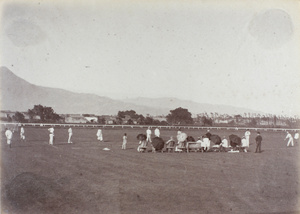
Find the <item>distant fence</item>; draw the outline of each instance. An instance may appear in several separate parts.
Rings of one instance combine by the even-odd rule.
[[[192,126],[170,126],[148,125],[115,125],[93,124],[61,124],[39,123],[14,123],[0,122],[0,126],[1,125],[5,127],[16,127],[16,128],[22,125],[26,127],[57,127],[66,127],[97,128],[127,128],[125,129],[132,128],[140,128],[147,129],[148,127],[152,128],[156,128],[157,127],[160,129],[189,129],[194,130],[192,129],[204,130],[202,129],[209,130],[247,130],[247,129],[256,131],[260,130],[269,131],[300,131],[300,129],[277,128],[267,128],[235,127],[214,127]]]

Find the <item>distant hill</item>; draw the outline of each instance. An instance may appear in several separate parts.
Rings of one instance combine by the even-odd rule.
[[[31,84],[14,74],[6,67],[0,67],[1,83],[0,89],[1,89],[1,110],[26,111],[34,106],[34,105],[39,104],[52,107],[56,113],[89,113],[105,115],[106,114],[113,115],[117,114],[119,110],[134,110],[140,114],[139,112],[155,114],[160,113],[157,109],[148,107],[135,105],[133,104],[111,99],[107,97],[102,97],[94,94],[76,93],[61,89],[52,88],[39,86]]]
[[[181,100],[174,98],[160,98],[156,99],[146,98],[141,98],[121,100],[115,100],[107,97],[99,96],[94,94],[80,93],[76,93],[61,89],[38,86],[30,83],[17,76],[6,67],[0,67],[1,83],[0,87],[1,91],[1,96],[0,101],[2,110],[21,111],[26,111],[35,105],[39,104],[52,107],[56,113],[64,113],[81,114],[85,113],[89,114],[110,115],[116,115],[118,111],[131,110],[135,110],[138,114],[163,115],[167,115],[169,111],[178,107],[186,108],[193,114],[204,112],[208,113],[213,112],[233,114],[240,114],[246,112],[258,112],[252,110],[222,105],[203,104],[185,100]]]

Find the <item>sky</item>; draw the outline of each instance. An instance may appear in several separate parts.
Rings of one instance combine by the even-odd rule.
[[[20,77],[31,83],[42,86],[66,89],[74,92],[91,93],[116,99],[143,97],[157,98],[164,97],[173,97],[203,103],[222,104],[248,108],[274,114],[293,115],[300,115],[300,44],[300,8],[299,1],[294,0],[268,1],[181,1],[177,0],[105,1],[68,1],[45,0],[15,1],[1,0],[0,51],[1,66],[5,66]]]

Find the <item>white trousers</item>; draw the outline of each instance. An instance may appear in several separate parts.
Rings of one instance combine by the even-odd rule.
[[[293,138],[289,138],[287,145],[288,147],[290,143],[293,147],[294,145],[294,143]]]
[[[7,138],[7,144],[11,144],[11,138]]]
[[[73,133],[69,133],[68,143],[73,143],[71,142],[72,134]]]
[[[146,141],[148,142],[152,142],[151,139],[151,135],[147,135],[147,137]]]
[[[53,145],[54,134],[49,134],[49,144],[52,145]]]

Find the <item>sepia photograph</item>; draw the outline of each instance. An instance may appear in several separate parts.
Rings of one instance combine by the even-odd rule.
[[[300,0],[224,0],[160,0],[112,0],[1,0],[0,5],[0,91],[1,195],[0,212],[4,214],[135,214],[197,214],[202,213],[296,214],[300,213],[300,60]]]

